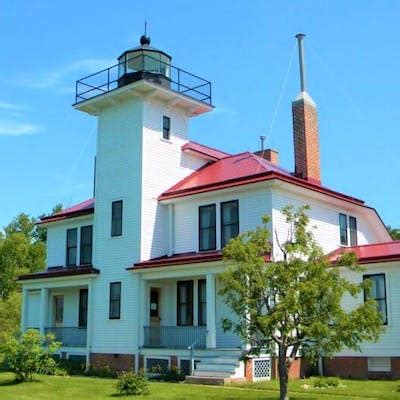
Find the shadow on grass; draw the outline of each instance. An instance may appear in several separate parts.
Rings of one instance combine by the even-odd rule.
[[[0,382],[0,387],[5,386],[14,386],[24,383],[24,382],[13,379],[9,379],[11,380],[8,380]]]

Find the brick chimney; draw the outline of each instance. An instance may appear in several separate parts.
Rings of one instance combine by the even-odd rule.
[[[264,149],[266,150],[261,150],[254,152],[254,154],[265,159],[266,160],[276,165],[280,164],[279,163],[279,152],[273,149]]]
[[[316,105],[306,90],[305,85],[305,76],[304,55],[303,42],[304,34],[295,35],[298,40],[300,72],[301,92],[292,103],[293,127],[294,148],[295,162],[295,175],[303,179],[319,184],[321,183],[320,160],[318,123],[317,110]]]

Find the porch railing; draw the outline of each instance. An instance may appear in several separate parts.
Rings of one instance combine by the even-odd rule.
[[[196,342],[196,348],[206,348],[206,326],[161,326],[159,327],[144,327],[144,347],[182,348],[187,349],[192,343]]]
[[[55,336],[57,341],[61,342],[62,346],[69,347],[86,347],[86,341],[87,329],[79,327],[49,327],[45,328],[45,333],[53,333]]]

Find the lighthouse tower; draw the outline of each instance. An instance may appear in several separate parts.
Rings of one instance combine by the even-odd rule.
[[[97,117],[97,143],[95,181],[95,202],[93,264],[102,272],[93,284],[93,298],[99,299],[103,296],[107,302],[110,282],[123,282],[121,289],[121,314],[124,318],[114,320],[104,317],[104,311],[108,306],[93,306],[94,312],[91,316],[94,335],[89,339],[91,353],[101,353],[106,343],[112,343],[115,352],[126,353],[127,349],[136,350],[140,335],[137,322],[138,312],[135,293],[140,291],[134,278],[126,269],[139,261],[170,254],[173,245],[169,241],[168,231],[173,207],[159,204],[157,199],[161,193],[202,165],[205,161],[183,153],[181,147],[188,142],[188,123],[190,118],[212,110],[211,85],[208,81],[172,65],[170,55],[151,46],[149,37],[142,35],[139,46],[126,51],[119,57],[116,65],[81,79],[76,84],[76,101],[73,108]],[[115,337],[116,328],[120,332],[126,332]]]

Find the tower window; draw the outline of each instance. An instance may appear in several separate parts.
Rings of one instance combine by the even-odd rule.
[[[120,319],[121,297],[121,282],[112,282],[114,283],[110,283],[110,289],[109,296],[110,294],[109,303],[109,319]]]
[[[122,227],[123,205],[123,200],[118,200],[120,201],[116,201],[112,202],[112,208],[111,229],[111,236],[121,236],[122,234]]]
[[[163,139],[169,140],[170,138],[170,118],[166,116],[163,116]]]

